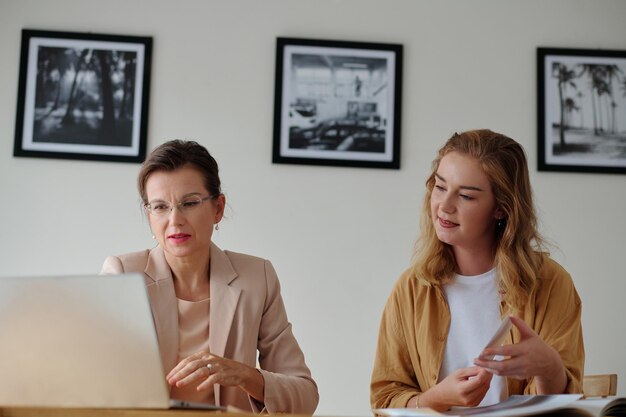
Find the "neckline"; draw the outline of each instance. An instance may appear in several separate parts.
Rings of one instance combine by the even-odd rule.
[[[180,298],[176,297],[176,298],[179,303],[194,304],[199,304],[206,303],[210,302],[210,297],[200,300],[193,301]]]
[[[464,275],[456,273],[454,278],[467,279],[479,279],[487,277],[495,274],[496,268],[494,267],[489,270],[481,274],[475,275]]]

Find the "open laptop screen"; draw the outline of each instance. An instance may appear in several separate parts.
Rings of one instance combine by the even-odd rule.
[[[26,277],[0,279],[0,367],[2,374],[0,381],[0,406],[17,406],[140,408],[169,408],[170,401],[160,357],[157,339],[143,277],[139,273],[114,276]]]

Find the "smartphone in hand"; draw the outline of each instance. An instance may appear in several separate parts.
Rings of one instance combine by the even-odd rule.
[[[512,325],[512,323],[508,315],[502,322],[492,337],[486,345],[484,349],[492,347],[497,347],[501,345],[509,331]],[[486,356],[481,356],[481,359],[488,360],[493,360],[496,355],[490,355]]]

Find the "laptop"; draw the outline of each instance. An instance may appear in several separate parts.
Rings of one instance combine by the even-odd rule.
[[[0,278],[0,406],[103,408],[144,408],[163,409],[177,407],[211,409],[225,409],[219,406],[170,400],[146,288],[141,274],[126,274],[114,276],[80,276]]]

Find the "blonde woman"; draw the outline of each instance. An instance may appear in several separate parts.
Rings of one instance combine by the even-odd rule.
[[[584,352],[581,322],[581,302],[569,274],[546,254],[538,230],[526,158],[523,148],[513,139],[489,130],[475,130],[453,135],[439,151],[426,185],[426,191],[421,220],[421,233],[416,246],[413,265],[398,280],[388,300],[382,317],[371,384],[371,403],[374,408],[395,407],[427,407],[441,411],[457,406],[490,405],[515,394],[552,394],[581,392]],[[502,346],[484,349],[488,340],[508,315],[513,325]]]

